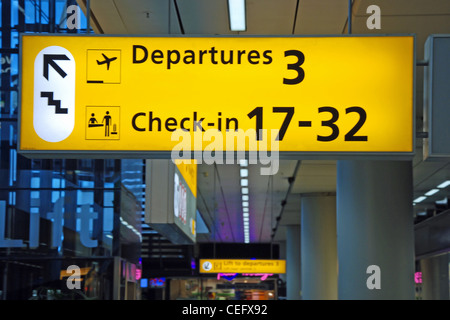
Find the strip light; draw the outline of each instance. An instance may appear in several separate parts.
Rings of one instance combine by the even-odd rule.
[[[244,243],[250,243],[250,230],[249,207],[249,191],[248,184],[249,186],[248,173],[248,160],[240,160],[240,175],[241,181],[240,179],[241,190],[243,217]]]
[[[246,29],[246,19],[245,0],[228,0],[229,15],[230,27],[231,31],[245,31]]]
[[[439,189],[445,188],[450,185],[450,180],[446,180],[446,181],[438,185],[437,188],[441,188]]]
[[[429,196],[431,196],[439,192],[443,189],[449,186],[450,186],[450,180],[446,180],[440,184],[435,188],[430,190],[423,195],[425,196],[421,196],[412,201],[414,205],[423,201]]]
[[[421,196],[417,198],[412,202],[416,203],[419,203],[425,200],[427,198],[425,196]]]
[[[248,177],[248,169],[246,168],[242,168],[244,169],[240,169],[240,176],[241,178],[245,178]]]
[[[426,193],[425,192],[425,196],[431,196],[440,191],[439,189],[433,189],[431,190]]]

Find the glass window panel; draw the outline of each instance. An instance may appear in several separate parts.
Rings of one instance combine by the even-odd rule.
[[[77,207],[76,211],[77,213],[76,227],[76,231],[79,232],[81,231],[81,223],[80,214],[82,209],[81,207]],[[93,229],[93,224],[96,219],[89,219],[89,234],[91,234]],[[89,207],[89,211],[90,213],[94,212],[94,210],[92,206]]]
[[[55,10],[56,24],[60,26],[62,28],[66,28],[66,19],[67,15],[66,10],[66,0],[57,0],[55,4]]]
[[[17,48],[19,44],[20,40],[19,33],[16,31],[12,31],[11,36],[11,48]],[[13,65],[15,65],[15,63],[12,63],[12,71],[15,75],[17,72],[17,68],[13,68]],[[15,54],[11,56],[13,57],[17,56]],[[14,60],[13,58],[12,60]],[[15,69],[15,73],[14,71]]]
[[[11,91],[10,103],[11,103],[10,111],[10,115],[12,118],[16,118],[17,108],[18,107],[17,92],[15,91]]]
[[[104,187],[107,188],[114,188],[114,183],[110,182],[106,182],[105,180],[104,185]]]
[[[37,9],[35,5],[34,6],[34,1],[25,1],[25,21],[27,24],[31,24],[35,23],[35,18],[37,15]]]
[[[40,177],[32,177],[31,180],[31,188],[39,188],[40,186]]]
[[[16,203],[16,192],[9,192],[9,201],[11,205],[15,205]]]
[[[80,213],[81,213],[81,207],[77,207],[76,212],[77,212],[76,227],[76,231],[79,232],[80,232],[81,228],[81,220],[78,218]]]
[[[10,149],[10,186],[12,186],[14,181],[16,181],[17,168],[16,167],[17,155],[17,151],[14,149]]]
[[[60,197],[61,196],[59,191],[52,191],[51,195],[52,201],[51,199],[52,203],[55,203]]]
[[[88,191],[78,190],[77,193],[77,205],[90,204],[94,203],[94,192],[92,191]]]
[[[104,206],[113,206],[114,196],[114,192],[109,191],[105,191],[104,194]]]
[[[13,0],[15,1],[12,1],[11,10],[11,26],[13,26],[18,25],[18,18],[19,12],[18,8],[19,8],[17,0]]]
[[[94,181],[81,180],[81,187],[84,188],[93,188],[94,186]]]
[[[114,209],[112,208],[104,208],[103,213],[103,230],[106,232],[113,231],[114,221],[113,222],[114,216]]]
[[[52,188],[61,188],[61,179],[57,178],[53,178],[52,181]]]

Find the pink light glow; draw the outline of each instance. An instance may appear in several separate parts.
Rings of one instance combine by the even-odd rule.
[[[415,283],[418,283],[416,284],[422,283],[422,272],[416,272],[414,275]]]
[[[136,272],[135,277],[136,275],[136,280],[140,280],[142,275],[142,270],[137,268],[136,267]]]
[[[225,277],[226,279],[230,281],[234,279],[238,274],[236,273],[218,273],[217,276],[217,280],[220,280],[221,277]],[[242,276],[255,276],[260,277],[261,281],[263,281],[267,279],[268,277],[273,275],[274,274],[259,273],[253,274],[247,273],[243,273]]]
[[[236,273],[218,273],[217,276],[217,280],[220,280],[221,277],[225,277],[229,281],[234,279],[238,274]]]
[[[258,274],[242,274],[242,276],[260,276],[262,281],[266,280],[268,277],[273,275],[274,274],[269,274],[262,273]]]

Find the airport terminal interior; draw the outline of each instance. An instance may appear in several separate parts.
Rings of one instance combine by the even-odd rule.
[[[0,300],[450,300],[450,294],[450,108],[450,62],[450,0],[36,0],[0,0],[0,33],[1,89],[0,112]],[[61,36],[83,42],[91,36],[103,41],[136,37],[131,70],[161,66],[166,73],[187,70],[186,82],[139,78],[140,74],[129,71],[145,89],[137,92],[150,101],[152,97],[166,108],[150,110],[146,104],[128,121],[123,120],[120,135],[125,140],[125,122],[145,139],[152,139],[151,128],[170,131],[187,112],[163,100],[199,104],[200,112],[188,111],[187,123],[193,131],[208,126],[201,113],[214,114],[222,127],[237,128],[244,118],[223,108],[215,110],[214,105],[226,106],[220,99],[255,101],[243,114],[247,121],[261,130],[263,109],[266,123],[272,115],[288,141],[302,140],[301,132],[323,129],[314,133],[315,143],[326,146],[342,138],[348,130],[335,126],[351,116],[355,125],[342,145],[371,143],[378,132],[388,144],[406,136],[407,143],[398,142],[399,151],[361,149],[325,152],[281,152],[268,159],[253,158],[247,153],[215,161],[200,158],[191,163],[173,162],[169,153],[112,153],[100,151],[40,152],[36,149],[26,152],[27,143],[40,139],[19,140],[26,134],[40,135],[35,122],[34,129],[24,123],[28,107],[29,83],[37,87],[37,77],[72,79],[63,54],[44,53],[43,67],[33,43],[24,48],[29,35],[31,40]],[[297,97],[297,108],[304,101],[325,103],[313,119],[295,117],[287,129],[293,113],[289,93],[265,83],[237,89],[232,85],[234,73],[220,84],[232,83],[216,96],[207,93],[200,75],[209,65],[234,62],[227,67],[245,80],[251,67],[262,80],[264,67],[278,69],[279,45],[290,59],[281,77],[286,87],[310,86],[308,81],[329,82],[313,75],[328,58],[336,68],[323,77],[340,80],[339,95],[319,86],[307,100]],[[116,107],[96,107],[108,98],[100,92],[91,96],[94,105],[77,105],[77,112],[87,112],[86,144],[116,137]],[[102,83],[87,71],[87,83],[78,86],[74,101],[82,101],[83,86],[107,86],[117,93],[127,80],[127,46],[119,56],[111,56],[122,42],[110,42],[87,52],[87,56],[110,50],[92,61],[95,68],[113,69],[122,58],[122,77],[118,82]],[[353,52],[379,52],[378,48],[343,41],[362,38],[381,41],[395,35],[409,47],[392,60],[387,51],[377,56],[386,58],[373,61]],[[377,115],[376,131],[364,132],[376,112],[355,106],[363,90],[370,99],[393,106]],[[41,92],[39,99],[47,109],[67,113],[54,92]],[[150,45],[161,38],[170,44],[187,39],[185,51],[164,51]],[[279,96],[279,105],[259,105],[260,97]],[[386,80],[371,86],[372,75],[386,68]],[[244,21],[233,22],[234,4],[242,5]],[[255,50],[241,55],[240,45],[249,48],[245,41],[255,41]],[[305,54],[289,43],[294,38],[305,43]],[[360,79],[344,76],[357,63]],[[166,90],[164,99],[152,86]],[[192,93],[180,88],[192,82]],[[209,99],[210,107],[203,109],[205,98]],[[98,137],[88,137],[95,129]],[[174,118],[162,119],[170,113]]]

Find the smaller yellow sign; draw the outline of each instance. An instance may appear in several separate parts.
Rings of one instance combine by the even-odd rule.
[[[267,273],[278,274],[286,272],[286,260],[263,260],[239,259],[235,260],[227,259],[200,259],[200,273]]]
[[[176,159],[175,163],[178,169],[185,180],[191,191],[192,192],[194,197],[197,197],[197,163],[195,159],[182,160]]]

